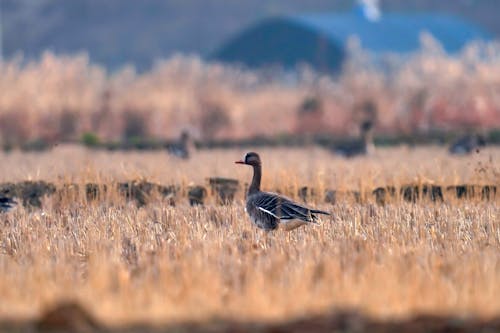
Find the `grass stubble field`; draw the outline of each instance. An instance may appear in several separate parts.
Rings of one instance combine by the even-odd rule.
[[[499,195],[493,200],[457,200],[444,194],[444,202],[418,201],[412,204],[396,198],[382,207],[370,201],[359,203],[346,199],[333,204],[324,203],[320,195],[312,197],[307,204],[331,212],[332,216],[322,217],[319,225],[307,226],[288,233],[278,231],[267,235],[252,226],[244,210],[244,191],[240,189],[234,203],[222,207],[210,196],[205,206],[190,207],[185,196],[179,195],[174,206],[159,197],[152,197],[150,204],[139,208],[112,191],[96,202],[88,203],[84,197],[47,197],[41,210],[21,207],[0,217],[0,318],[32,318],[58,302],[77,301],[100,321],[112,327],[137,322],[158,324],[226,318],[239,321],[275,322],[346,309],[354,309],[375,318],[403,318],[421,313],[486,318],[497,317],[500,313],[500,215]],[[320,190],[327,188],[360,190],[384,185],[426,181],[449,185],[467,183],[500,185],[500,149],[489,148],[471,156],[461,157],[451,156],[441,147],[379,149],[374,156],[345,160],[313,146],[309,149],[260,149],[263,165],[263,189],[281,192],[297,200],[297,189],[305,184]],[[105,183],[134,179],[145,179],[163,184],[179,184],[183,193],[189,184],[206,184],[206,178],[212,176],[238,178],[242,184],[250,182],[251,169],[232,164],[246,151],[234,150],[199,151],[188,161],[177,160],[163,152],[116,152],[94,151],[72,146],[61,146],[44,153],[2,152],[3,171],[0,175],[1,182],[31,179],[51,181],[56,184],[93,182]]]

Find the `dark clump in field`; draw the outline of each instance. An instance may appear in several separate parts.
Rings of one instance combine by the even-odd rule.
[[[429,184],[408,184],[400,187],[399,192],[400,197],[405,201],[414,203],[420,200],[429,200],[433,202],[443,202],[444,198],[443,189],[453,198],[461,200],[471,200],[475,198],[487,201],[496,199],[497,186],[493,185],[486,185],[482,186],[478,185],[470,185],[444,186]],[[374,197],[377,204],[382,205],[388,204],[389,200],[394,200],[398,192],[396,187],[392,186],[387,186],[385,187],[379,187],[373,190],[371,193]],[[325,198],[325,202],[329,202],[326,198]]]
[[[11,198],[14,197],[21,198],[22,202],[25,207],[32,207],[41,208],[42,204],[41,200],[44,196],[53,194],[56,190],[56,188],[53,184],[42,181],[25,181],[18,183],[6,183],[0,184],[0,193],[4,196]]]
[[[493,200],[496,196],[497,190],[497,186],[493,185],[483,185],[485,186],[475,185],[462,184],[455,186],[449,186],[445,189],[455,195],[457,199],[466,199],[481,198],[481,200]]]
[[[455,193],[457,198],[460,199],[464,199],[471,198],[474,194],[474,186],[466,185],[458,185],[456,186],[451,186],[447,187],[447,190],[456,192]]]
[[[372,193],[375,197],[376,203],[380,205],[384,205],[388,202],[389,198],[394,198],[395,196],[396,190],[394,186],[389,186],[385,187],[379,187],[372,191]]]
[[[184,196],[191,206],[204,204],[208,194],[206,187],[199,185],[190,185],[183,189],[181,185],[163,185],[142,180],[130,180],[130,181],[111,184],[97,183],[87,183],[83,184],[67,183],[57,185],[43,181],[24,181],[16,183],[0,183],[0,197],[8,199],[19,199],[25,208],[42,208],[44,197],[54,196],[56,202],[69,201],[74,202],[79,198],[85,198],[87,203],[98,202],[110,197],[111,192],[115,191],[127,201],[134,201],[139,208],[150,204],[155,197],[159,197],[165,200],[170,206],[175,206],[177,200]],[[448,186],[429,184],[408,184],[398,187],[389,185],[361,191],[349,190],[326,189],[322,198],[318,198],[319,189],[308,186],[302,186],[297,190],[293,187],[282,187],[274,189],[275,192],[289,196],[297,195],[304,203],[321,200],[325,203],[332,204],[345,201],[359,203],[365,203],[373,200],[379,205],[384,205],[401,200],[411,203],[415,203],[419,201],[442,202],[452,199],[494,201],[497,197],[497,185],[471,185],[467,184]],[[234,201],[235,196],[238,192],[245,191],[236,179],[214,177],[208,179],[210,192],[218,205],[227,205]]]
[[[204,204],[204,200],[207,194],[207,190],[203,186],[195,185],[194,186],[190,186],[188,189],[188,196],[189,202],[191,206],[199,205],[203,205]]]
[[[437,201],[443,201],[443,196],[441,186],[432,185],[428,184],[417,185],[412,184],[408,185],[403,185],[400,190],[400,193],[403,199],[408,202],[415,202],[419,199],[428,199],[434,202]]]
[[[94,201],[99,199],[103,197],[107,190],[107,188],[106,184],[101,185],[94,183],[88,183],[86,184],[85,185],[85,189],[86,197],[88,201]]]
[[[24,322],[20,321],[0,322],[0,330],[5,331],[28,332],[36,331],[47,332],[182,332],[255,332],[267,333],[306,332],[371,332],[375,333],[392,332],[408,332],[417,333],[432,332],[436,333],[453,332],[462,333],[485,332],[500,332],[500,318],[494,318],[489,320],[467,319],[430,315],[419,315],[403,320],[376,320],[354,311],[338,311],[330,314],[307,317],[274,323],[258,322],[243,322],[219,319],[206,322],[189,322],[160,325],[143,324],[139,323],[128,326],[110,326],[100,323],[78,303],[68,302],[56,306],[43,313],[38,319]]]
[[[231,203],[234,199],[234,194],[238,191],[239,187],[239,181],[234,179],[215,177],[213,177],[208,179],[212,194],[217,196],[217,202],[220,204],[226,204]]]
[[[138,206],[143,206],[147,204],[149,195],[150,195],[153,188],[154,184],[148,182],[140,181],[132,181],[130,182],[120,183],[116,186],[118,186],[118,191],[128,200],[135,200]]]
[[[179,191],[179,187],[175,185],[161,185],[155,184],[155,188],[162,197],[168,200],[168,202],[171,206],[175,206],[175,197]]]
[[[495,198],[497,193],[497,187],[495,186],[491,186],[485,185],[487,186],[483,186],[481,192],[481,196],[482,200],[491,200]]]
[[[96,321],[82,306],[77,303],[71,302],[60,304],[44,313],[41,316],[34,324],[37,330],[43,332],[94,332],[103,331],[103,326]]]
[[[150,198],[154,191],[160,194],[165,198],[169,199],[169,203],[175,206],[175,202],[173,198],[176,194],[178,190],[175,186],[165,186],[145,181],[140,181],[134,180],[129,182],[118,183],[117,187],[120,194],[121,194],[128,200],[135,200],[138,207],[144,206],[148,204]]]

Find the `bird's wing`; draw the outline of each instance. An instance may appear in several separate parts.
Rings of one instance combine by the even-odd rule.
[[[292,201],[288,199],[275,194],[269,193],[262,193],[254,202],[255,206],[261,211],[273,216],[274,217],[279,219],[284,220],[298,219],[306,221],[312,221],[311,210]]]

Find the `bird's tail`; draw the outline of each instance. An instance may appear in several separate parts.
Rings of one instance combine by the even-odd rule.
[[[331,213],[325,211],[314,209],[310,211],[312,212],[310,213],[317,214],[331,215]]]

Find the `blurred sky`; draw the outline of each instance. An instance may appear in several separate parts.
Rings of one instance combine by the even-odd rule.
[[[61,53],[89,52],[92,61],[108,64],[111,68],[120,66],[129,59],[136,59],[139,69],[151,66],[151,58],[165,58],[177,52],[207,55],[214,51],[228,38],[247,26],[265,17],[274,15],[351,10],[357,1],[353,0],[240,0],[236,1],[218,0],[104,0],[0,0],[1,7],[3,54],[8,57],[20,52],[27,58],[37,57],[46,49]],[[500,11],[500,0],[455,0],[447,1],[425,0],[381,0],[382,11],[407,11],[444,12],[458,14],[484,27],[496,36],[500,36],[500,21],[497,16]]]

